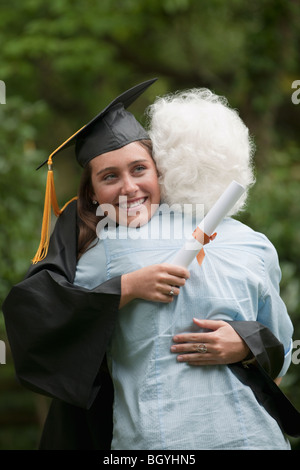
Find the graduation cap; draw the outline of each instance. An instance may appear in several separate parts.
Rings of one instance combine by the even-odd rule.
[[[55,150],[37,169],[48,163],[48,170],[43,218],[40,244],[37,252],[32,261],[34,264],[46,257],[48,250],[50,236],[51,206],[55,215],[59,216],[70,201],[60,210],[57,201],[54,184],[52,165],[54,157],[68,147],[74,145],[76,158],[79,164],[84,167],[94,158],[104,153],[118,149],[132,142],[150,138],[148,134],[135,118],[127,109],[148,87],[154,83],[157,79],[156,78],[141,83],[131,88],[120,95],[116,98],[88,123],[78,130]]]

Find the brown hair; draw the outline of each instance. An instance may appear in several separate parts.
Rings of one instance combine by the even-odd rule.
[[[86,252],[93,241],[96,237],[96,229],[97,225],[101,219],[96,214],[96,207],[93,203],[92,198],[93,190],[91,178],[91,165],[88,163],[84,169],[82,174],[78,192],[77,210],[78,214],[78,226],[79,230],[78,237],[78,259]],[[152,158],[152,145],[151,140],[142,140],[138,142],[149,152]]]

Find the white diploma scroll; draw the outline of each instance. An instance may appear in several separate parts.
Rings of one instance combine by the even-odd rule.
[[[201,232],[209,237],[212,235],[219,224],[228,213],[230,210],[236,203],[245,191],[245,188],[240,184],[233,180],[213,206],[197,227]],[[184,245],[177,253],[171,262],[172,264],[182,266],[187,268],[189,265],[202,249],[204,245],[194,238],[195,237],[191,234],[190,238],[186,240]]]

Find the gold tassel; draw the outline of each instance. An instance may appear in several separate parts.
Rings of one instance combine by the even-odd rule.
[[[43,217],[41,233],[41,238],[39,247],[32,261],[33,264],[35,264],[42,260],[47,256],[50,238],[51,214],[51,206],[53,209],[54,214],[58,217],[69,203],[78,198],[76,197],[73,198],[64,205],[62,209],[59,209],[55,189],[53,172],[52,167],[52,153],[48,160],[48,170],[46,186],[45,196]]]

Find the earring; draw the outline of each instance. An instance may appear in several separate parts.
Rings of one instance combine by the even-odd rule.
[[[92,203],[93,205],[97,205],[99,203],[95,200],[93,200]]]

